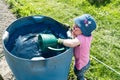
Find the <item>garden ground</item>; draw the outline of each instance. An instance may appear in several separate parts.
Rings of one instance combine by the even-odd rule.
[[[2,41],[2,36],[3,32],[9,24],[15,20],[16,19],[14,15],[9,11],[8,6],[4,1],[5,0],[0,0],[0,74],[3,76],[4,80],[13,80],[13,76],[8,66],[4,56],[3,55]]]

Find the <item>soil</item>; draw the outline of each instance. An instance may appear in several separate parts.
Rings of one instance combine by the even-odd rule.
[[[9,8],[5,1],[6,0],[0,0],[0,74],[3,78],[5,80],[15,80],[13,75],[7,63],[3,52],[2,39],[2,35],[5,30],[12,22],[16,20],[16,17],[11,13]]]

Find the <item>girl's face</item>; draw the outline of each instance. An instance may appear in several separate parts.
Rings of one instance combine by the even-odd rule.
[[[72,33],[74,37],[78,36],[78,35],[82,34],[82,33],[79,27],[75,24],[73,26]]]

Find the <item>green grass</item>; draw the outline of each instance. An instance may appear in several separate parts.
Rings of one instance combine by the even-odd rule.
[[[89,13],[90,14],[96,19],[97,25],[97,29],[93,32],[93,36],[94,36],[91,48],[91,54],[106,64],[110,66],[116,70],[116,71],[120,72],[120,0],[105,0],[107,1],[105,2],[98,2],[100,3],[94,2],[95,0],[5,0],[10,4],[10,7],[12,11],[18,18],[33,15],[42,15],[49,16],[53,18],[62,23],[66,23],[72,26],[73,22],[73,18],[81,15],[85,13]],[[107,68],[103,65],[101,64],[91,57],[91,66],[89,70],[85,75],[89,80],[119,80],[120,76],[116,73]],[[75,76],[73,70],[73,62],[71,65],[71,69],[69,75],[69,80],[75,80]],[[89,1],[94,1],[90,3]],[[96,1],[100,1],[98,0],[96,0]]]

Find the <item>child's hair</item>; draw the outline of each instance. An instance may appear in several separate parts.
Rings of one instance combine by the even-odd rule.
[[[83,14],[83,15],[75,18],[74,21],[77,26],[81,29],[83,35],[86,36],[91,36],[92,31],[96,29],[96,23],[93,17],[89,14]]]

